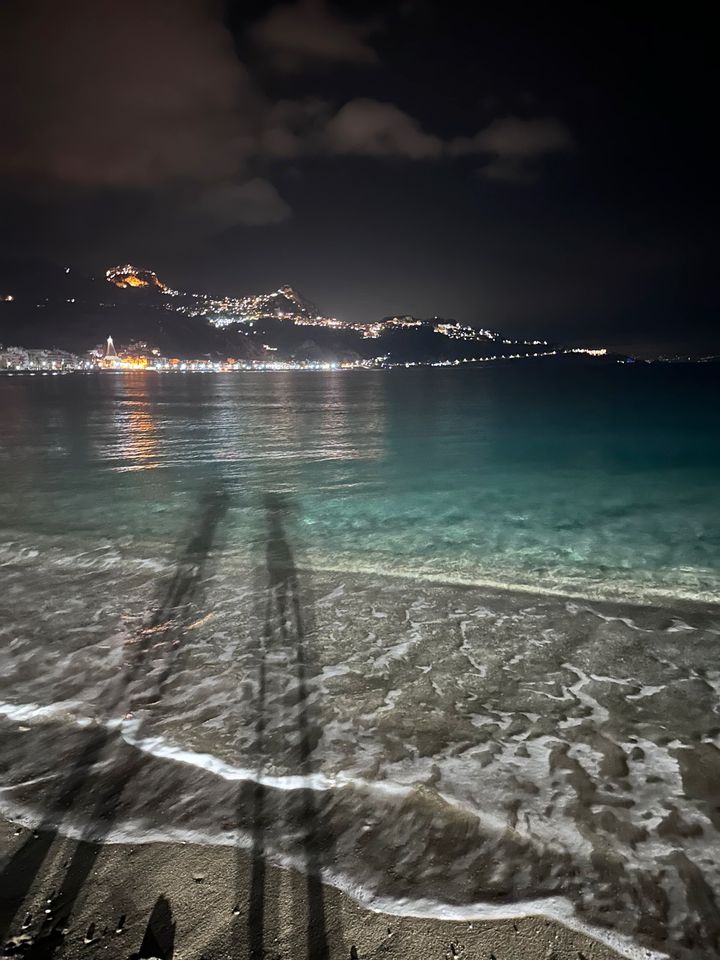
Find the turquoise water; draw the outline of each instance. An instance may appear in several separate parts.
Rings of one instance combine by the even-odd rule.
[[[293,494],[302,520],[304,546],[315,565],[521,586],[596,597],[720,599],[720,432],[717,427],[720,389],[714,367],[501,367],[474,371],[436,370],[320,374],[290,373],[231,376],[159,376],[135,374],[77,378],[15,378],[0,381],[0,452],[4,480],[0,501],[7,530],[116,538],[125,535],[171,540],[205,486],[221,484],[231,493],[234,515],[251,530],[260,492],[277,489]]]

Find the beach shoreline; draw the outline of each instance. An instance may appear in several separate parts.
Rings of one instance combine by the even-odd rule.
[[[712,900],[697,921],[680,906],[663,901],[662,877],[639,856],[631,871],[623,844],[653,839],[644,826],[668,794],[655,771],[665,769],[681,814],[665,816],[657,840],[682,845],[713,881],[707,844],[696,824],[707,808],[716,748],[710,740],[677,747],[652,702],[663,695],[669,671],[685,684],[708,624],[706,610],[684,606],[689,623],[661,608],[571,603],[524,594],[427,584],[420,597],[406,597],[403,579],[376,577],[361,590],[359,580],[315,571],[303,608],[312,611],[308,690],[283,699],[281,682],[294,679],[284,659],[265,675],[278,689],[262,710],[244,686],[257,668],[256,653],[243,638],[228,646],[239,603],[211,604],[214,618],[194,621],[184,654],[205,659],[181,664],[163,690],[163,710],[141,710],[138,716],[93,716],[92,701],[67,697],[87,677],[63,657],[52,703],[7,703],[0,734],[9,774],[2,802],[2,854],[28,841],[28,858],[42,865],[3,942],[9,954],[28,952],[17,936],[36,934],[52,893],[64,888],[61,866],[84,835],[95,841],[76,874],[70,927],[57,957],[87,956],[98,938],[105,956],[131,956],[123,935],[112,933],[121,916],[132,922],[135,952],[159,897],[186,926],[187,957],[353,957],[396,956],[401,957],[556,958],[664,957],[673,944],[687,958],[713,943]],[[376,744],[378,717],[390,741],[378,773],[362,754],[322,754],[325,765],[298,761],[292,731],[304,722],[309,741],[322,729],[326,746],[349,723],[355,749],[370,728]],[[255,842],[263,848],[264,887],[276,888],[263,932],[282,945],[275,955],[249,940]],[[307,954],[307,906],[297,907],[311,885],[323,889],[328,950]],[[468,695],[471,743],[458,762],[454,725],[447,745],[428,740],[464,701]],[[240,712],[226,730],[204,712],[208,695],[188,699],[187,679],[211,677],[213,697]],[[111,681],[106,628],[95,645],[77,633],[83,669]],[[358,710],[329,727],[323,718],[350,708],[368,664],[368,675],[383,677],[377,717],[364,715],[376,687],[363,688]],[[633,667],[637,636],[663,638],[652,677]],[[333,623],[367,623],[374,636],[362,646],[340,631],[334,648]],[[672,861],[690,904],[702,886],[677,858]],[[33,853],[32,830],[55,829],[61,829],[40,859]],[[422,689],[421,712],[400,709],[397,692]],[[713,673],[693,684],[697,703],[714,696]],[[626,710],[638,711],[643,737],[621,726]],[[536,676],[555,677],[544,698],[533,690]],[[397,745],[420,737],[417,755],[397,754]],[[594,755],[603,763],[594,780],[587,773]],[[412,644],[403,640],[406,616],[412,620]],[[262,626],[249,620],[248,637],[262,636]],[[266,745],[256,740],[259,721],[265,736],[278,735]],[[209,927],[197,926],[208,909],[216,919]],[[149,884],[138,901],[136,877]],[[596,847],[591,857],[582,845],[589,837]],[[43,657],[54,655],[44,635]],[[602,647],[602,665],[589,655]],[[149,660],[150,674],[164,661]]]
[[[66,922],[58,895],[78,844],[59,835],[52,841],[43,871],[34,880],[17,870],[0,895],[0,914],[4,926],[3,955],[14,955],[56,944],[55,957],[72,958],[99,955],[112,960],[134,955],[221,960],[263,956],[274,959],[305,957],[369,960],[384,956],[415,960],[450,958],[512,960],[617,960],[618,956],[645,955],[647,951],[615,952],[606,944],[540,915],[469,921],[423,918],[383,913],[360,905],[348,895],[323,883],[320,890],[300,872],[259,861],[248,849],[187,843],[85,844],[95,865]],[[44,838],[5,819],[0,822],[0,844],[6,864],[22,849]],[[26,883],[30,888],[18,906],[18,889]],[[155,951],[147,952],[154,938]]]

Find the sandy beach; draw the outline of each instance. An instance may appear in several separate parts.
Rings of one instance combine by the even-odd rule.
[[[389,915],[363,908],[346,895],[327,885],[313,891],[300,873],[263,863],[259,874],[248,851],[180,843],[110,844],[92,852],[95,865],[68,921],[64,920],[61,901],[54,899],[78,844],[58,837],[43,870],[19,905],[18,891],[28,879],[17,872],[21,883],[7,883],[0,895],[0,919],[5,930],[3,955],[48,956],[54,946],[54,957],[127,958],[132,955],[219,960],[223,958],[320,958],[369,960],[378,957],[488,960],[605,960],[620,956],[603,944],[545,918],[532,916],[477,922],[456,922]],[[43,841],[27,829],[3,820],[0,832],[4,863],[29,840]]]

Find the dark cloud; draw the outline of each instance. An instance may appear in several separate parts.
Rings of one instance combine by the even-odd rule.
[[[344,105],[327,124],[323,132],[323,143],[328,151],[340,154],[350,154],[383,157],[400,157],[415,160],[438,158],[443,152],[444,146],[441,139],[424,131],[416,120],[392,104],[366,99],[356,99]]]
[[[290,208],[280,195],[275,186],[267,179],[257,177],[235,184],[224,183],[208,189],[196,199],[191,208],[192,212],[216,227],[231,226],[240,224],[252,226],[279,223],[289,218],[291,214]]]
[[[377,22],[355,22],[342,18],[331,10],[324,0],[299,0],[295,3],[281,4],[272,8],[267,15],[255,24],[251,31],[251,37],[258,46],[272,56],[275,67],[293,72],[310,63],[346,63],[364,65],[375,64],[378,58],[375,52],[367,42],[367,38],[377,26]]]
[[[264,104],[248,74],[235,55],[231,39],[212,6],[202,0],[135,0],[98,4],[96,0],[74,0],[66,5],[50,0],[26,0],[4,4],[0,34],[0,72],[4,137],[0,171],[5,176],[45,179],[87,187],[146,187],[182,178],[210,180],[237,175],[246,160],[263,112]]]
[[[212,195],[234,198],[228,205],[202,200],[226,223],[230,210],[239,210],[239,223],[279,222],[288,215],[287,207],[257,165],[262,160],[318,155],[347,155],[424,160],[470,153],[488,156],[484,175],[523,180],[528,161],[572,144],[569,133],[556,121],[506,118],[471,137],[446,141],[424,129],[418,120],[392,103],[355,97],[336,110],[323,98],[269,102],[238,57],[217,5],[202,0],[126,0],[121,4],[103,4],[101,17],[96,0],[77,0],[62,7],[53,0],[29,0],[5,4],[0,37],[0,78],[2,84],[4,136],[0,175],[85,189],[165,189],[171,184],[216,184]],[[373,61],[375,55],[364,39],[369,28],[340,18],[319,0],[302,0],[297,4],[276,6],[250,30],[254,41],[276,53],[303,61],[314,58],[360,63]]]
[[[392,157],[414,160],[438,157],[443,153],[444,146],[440,139],[424,131],[418,121],[393,104],[380,102],[366,98],[357,98],[336,109],[327,101],[317,98],[310,98],[303,100],[280,100],[270,111],[259,145],[260,152],[270,157],[284,159],[305,156],[353,155],[379,158]]]
[[[287,159],[323,152],[324,131],[332,115],[331,104],[320,98],[307,98],[302,100],[281,100],[274,104],[267,114],[265,125],[258,144],[259,153],[272,158]]]
[[[508,159],[532,159],[554,152],[570,150],[574,147],[574,141],[567,127],[555,118],[522,119],[515,117],[507,117],[494,120],[485,128],[467,141],[460,139],[454,141],[454,150],[460,153],[464,144],[468,152],[493,154]]]
[[[481,171],[484,177],[521,183],[529,182],[536,177],[536,161],[548,154],[571,151],[575,141],[566,126],[554,118],[522,119],[511,117],[497,119],[472,136],[451,138],[446,140],[424,129],[417,119],[393,104],[366,98],[352,99],[334,113],[329,103],[318,98],[304,100],[286,100],[278,102],[269,113],[259,145],[259,152],[278,158],[319,155],[347,155],[414,160],[430,160],[476,155],[487,159]]]
[[[495,119],[487,127],[471,137],[456,138],[449,145],[449,152],[455,156],[475,154],[487,157],[487,161],[480,170],[480,175],[489,180],[500,180],[512,183],[530,183],[536,181],[538,174],[536,161],[550,154],[566,152],[575,149],[575,141],[567,127],[555,118],[522,119],[513,116]]]

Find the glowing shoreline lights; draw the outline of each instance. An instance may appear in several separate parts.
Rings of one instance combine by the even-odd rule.
[[[118,355],[115,348],[112,336],[108,336],[106,343],[106,347],[105,352],[99,363],[100,368],[104,370],[119,370],[144,369],[149,366],[149,358],[143,355],[134,356],[124,355]]]

